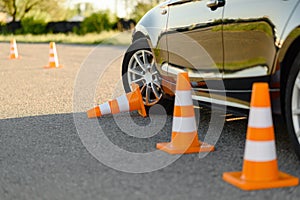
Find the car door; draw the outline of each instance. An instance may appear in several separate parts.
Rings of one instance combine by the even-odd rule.
[[[279,70],[278,63],[274,63],[277,51],[281,45],[281,34],[283,33],[285,25],[293,8],[298,0],[262,0],[226,0],[226,4],[224,12],[223,25],[224,51],[224,73],[223,77],[228,96],[236,97],[243,101],[248,102],[250,98],[251,89],[253,82],[272,82],[270,78],[276,78],[276,76],[270,76],[276,74],[276,66]],[[276,87],[272,83],[270,87]]]
[[[194,87],[207,88],[206,82],[210,80],[221,80],[223,67],[223,52],[222,29],[222,18],[224,1],[218,0],[213,1],[201,0],[171,0],[169,3],[169,17],[167,27],[168,64],[168,81],[174,83],[176,78],[177,73],[188,70],[190,79]]]

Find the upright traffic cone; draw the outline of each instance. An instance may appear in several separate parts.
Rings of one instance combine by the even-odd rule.
[[[192,153],[207,152],[214,151],[214,146],[205,143],[198,140],[198,136],[195,115],[192,98],[192,93],[188,73],[184,72],[185,73],[179,73],[177,77],[176,89],[174,110],[173,119],[172,131],[171,142],[167,143],[159,143],[156,145],[157,149],[164,151],[171,154],[185,154]]]
[[[15,39],[12,39],[10,42],[10,52],[9,59],[20,59],[20,57],[18,53],[17,44]]]
[[[282,187],[295,186],[299,184],[299,179],[285,173],[279,171],[278,168],[276,152],[274,130],[273,126],[269,90],[268,83],[255,83],[253,86],[250,111],[248,123],[247,136],[244,157],[243,169],[242,172],[227,172],[223,174],[223,180],[244,190],[251,190],[266,189]]]
[[[49,47],[49,61],[48,66],[45,66],[45,68],[60,68],[63,66],[59,64],[57,52],[55,42],[50,42]]]
[[[87,112],[88,118],[94,118],[109,114],[116,114],[122,112],[133,111],[137,110],[141,116],[146,117],[147,115],[144,104],[142,98],[141,92],[138,84],[133,83],[132,86],[133,91],[127,94],[125,94],[113,100],[111,100],[96,107],[88,111]]]

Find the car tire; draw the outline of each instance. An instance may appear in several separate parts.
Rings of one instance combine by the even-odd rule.
[[[285,96],[285,104],[286,120],[287,128],[288,132],[296,153],[300,160],[300,52],[299,52],[294,61],[291,67],[287,80]]]
[[[161,84],[161,76],[157,70],[155,60],[152,52],[148,44],[146,39],[139,39],[131,44],[127,50],[124,56],[122,64],[122,77],[123,85],[125,92],[130,92],[131,88],[130,84],[133,82],[137,83],[140,87],[146,109],[148,112],[150,107],[156,104],[162,105],[165,109],[167,114],[171,114],[173,111],[174,103],[174,99],[166,95],[163,90]]]

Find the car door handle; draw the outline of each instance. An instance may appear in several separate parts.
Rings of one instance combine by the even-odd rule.
[[[163,8],[161,11],[162,16],[163,15],[167,14],[167,9]]]
[[[225,0],[209,0],[206,5],[208,7],[212,9],[213,10],[215,10],[219,7],[221,7],[225,5]]]

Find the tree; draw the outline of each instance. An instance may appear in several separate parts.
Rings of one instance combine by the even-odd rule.
[[[58,14],[59,8],[61,8],[61,4],[65,1],[63,0],[0,0],[0,11],[5,13],[11,16],[12,17],[12,21],[20,21],[29,13],[35,11],[41,11],[50,14]]]
[[[86,17],[87,17],[93,14],[94,12],[95,14],[95,9],[92,3],[77,3],[79,4],[75,4],[75,8],[74,8],[76,15],[80,15]]]
[[[151,3],[148,3],[138,2],[133,11],[132,14],[131,18],[132,18],[137,22],[143,17],[145,13],[151,9],[153,7]]]
[[[151,0],[153,6],[154,6],[160,3],[162,1],[158,0]]]
[[[88,17],[86,17],[80,26],[80,30],[77,32],[80,34],[93,33],[91,32],[101,33],[101,32],[106,30],[107,31],[111,29],[112,28],[112,24],[110,20],[110,13],[107,11],[100,11],[96,13],[94,13]]]

